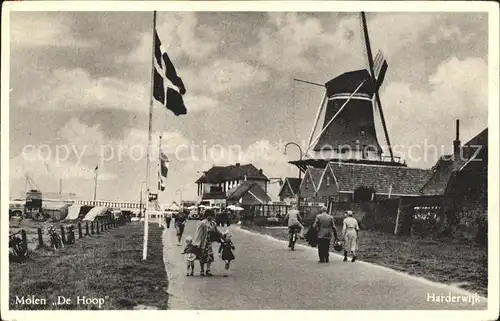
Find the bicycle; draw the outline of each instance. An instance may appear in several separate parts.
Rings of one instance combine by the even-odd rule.
[[[291,251],[294,251],[298,235],[297,234],[300,227],[296,227],[294,226],[289,228],[289,249],[290,247]]]
[[[28,257],[28,250],[21,238],[17,234],[10,235],[9,238],[9,258],[10,260],[19,261]]]
[[[55,249],[53,250],[57,250],[59,248],[64,248],[64,245],[61,238],[53,225],[52,225],[48,227],[48,231],[50,238],[51,247]]]

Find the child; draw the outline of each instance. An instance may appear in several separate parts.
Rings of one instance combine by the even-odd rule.
[[[218,253],[225,262],[225,272],[223,273],[223,277],[228,277],[230,266],[230,262],[235,259],[235,257],[232,251],[232,250],[236,250],[231,240],[231,235],[227,231],[223,233],[221,242]]]
[[[186,246],[183,251],[182,254],[184,254],[186,259],[187,267],[187,271],[186,276],[193,276],[194,274],[194,262],[196,258],[195,250],[195,246],[192,243],[192,238],[191,236],[187,236],[185,240],[186,244]]]

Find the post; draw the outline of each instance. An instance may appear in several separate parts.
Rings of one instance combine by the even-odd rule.
[[[100,234],[100,226],[99,221],[96,221],[96,234]]]
[[[153,14],[152,42],[151,61],[151,87],[150,98],[149,115],[148,138],[148,145],[146,161],[146,194],[147,196],[146,211],[144,219],[144,228],[143,251],[143,255],[142,260],[147,260],[148,227],[149,221],[149,216],[147,212],[149,201],[149,196],[150,188],[149,190],[150,180],[150,161],[149,161],[151,145],[152,133],[152,123],[153,103],[154,81],[154,69],[155,49],[156,19],[156,11],[154,11]]]
[[[23,228],[21,231],[21,237],[23,245],[23,247],[26,251],[26,255],[28,252],[28,245],[26,232]]]
[[[75,240],[74,227],[75,226],[71,225],[69,227],[68,225],[67,238],[67,243],[70,244],[74,244]]]
[[[65,230],[63,225],[60,226],[61,235],[61,239],[63,244],[66,244],[67,243]]]
[[[83,236],[82,233],[82,229],[81,222],[78,222],[78,230],[79,238],[80,240]]]
[[[39,247],[43,247],[44,246],[43,239],[42,229],[39,227],[37,228],[38,238],[38,243]]]
[[[85,228],[86,232],[85,233],[86,236],[90,235],[89,230],[88,220],[87,222],[86,220]]]

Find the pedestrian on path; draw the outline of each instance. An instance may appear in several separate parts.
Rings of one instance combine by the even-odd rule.
[[[203,219],[199,222],[195,233],[194,240],[193,244],[200,250],[198,250],[200,265],[200,276],[213,276],[210,270],[212,262],[214,261],[214,256],[213,251],[212,242],[220,241],[222,233],[219,231],[215,222],[215,213],[209,209],[205,211]],[[206,275],[205,272],[205,264],[206,266]]]
[[[347,217],[343,220],[343,224],[342,237],[344,241],[344,257],[343,261],[348,261],[348,252],[352,252],[352,258],[351,262],[355,262],[356,258],[357,240],[358,233],[359,227],[357,220],[353,216],[353,211],[347,211]]]
[[[316,216],[315,221],[312,226],[317,229],[317,238],[319,261],[321,263],[329,263],[329,248],[332,236],[334,237],[336,242],[338,239],[338,237],[333,218],[330,214],[327,213],[327,208],[322,205],[320,214]]]
[[[234,254],[231,250],[235,250],[234,243],[233,245],[231,234],[227,231],[225,231],[222,236],[222,240],[218,251],[223,261],[225,261],[225,270],[223,274],[223,277],[227,277],[229,275],[230,269],[230,264],[235,258]]]
[[[170,211],[166,211],[165,213],[166,225],[167,228],[170,228],[171,220],[172,222],[172,213]]]
[[[186,275],[189,276],[193,276],[194,274],[194,262],[196,258],[195,250],[195,246],[192,243],[192,238],[191,236],[187,236],[185,240],[186,244],[186,245],[182,254],[184,254],[186,259],[187,266],[187,270]]]
[[[182,211],[179,211],[176,216],[175,219],[175,224],[177,239],[177,245],[181,246],[181,241],[185,226],[185,225],[187,218],[186,214]]]

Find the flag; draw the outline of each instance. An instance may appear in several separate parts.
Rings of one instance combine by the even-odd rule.
[[[174,66],[167,53],[162,51],[161,46],[161,42],[155,29],[154,33],[155,41],[155,56],[153,84],[153,96],[158,102],[162,103],[165,107],[173,112],[177,116],[186,114],[187,112],[182,96],[186,93],[186,89],[182,80],[177,74]]]
[[[160,175],[166,178],[168,173],[168,165],[169,161],[167,156],[162,152],[160,151]]]
[[[386,72],[388,68],[388,64],[381,51],[379,50],[375,58],[374,63],[374,76],[376,83],[377,88],[379,88],[382,84],[385,77]]]
[[[95,168],[95,171],[99,170],[98,169],[98,164]]]
[[[165,185],[162,177],[159,171],[158,174],[158,190],[160,191],[164,191],[165,189]]]
[[[165,185],[163,179],[163,177],[167,178],[168,170],[168,163],[169,161],[166,155],[160,150],[159,158],[158,179],[158,190],[163,191],[165,190]]]

